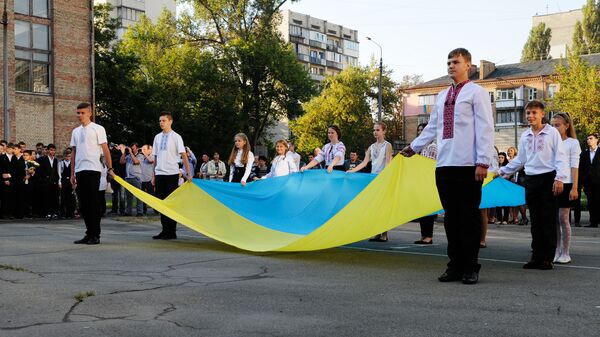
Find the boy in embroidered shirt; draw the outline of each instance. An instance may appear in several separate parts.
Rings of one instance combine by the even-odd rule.
[[[494,142],[494,130],[491,104],[487,90],[469,80],[471,65],[471,54],[465,48],[457,48],[449,53],[447,63],[448,74],[454,83],[439,94],[428,124],[419,136],[400,153],[405,156],[411,156],[420,151],[435,139],[438,147],[436,166],[436,183],[441,201],[445,211],[444,225],[448,242],[447,250],[449,259],[448,269],[437,279],[441,282],[461,281],[465,284],[474,284],[478,282],[480,266],[478,260],[481,229],[479,205],[481,200],[482,183],[487,174]]]
[[[521,136],[518,155],[506,166],[500,167],[498,174],[506,178],[525,167],[525,176],[526,202],[529,207],[531,215],[532,253],[531,260],[522,267],[526,269],[536,269],[547,270],[553,268],[553,259],[555,254],[557,237],[557,228],[556,219],[558,206],[556,197],[562,193],[564,181],[568,178],[566,153],[563,148],[562,140],[558,131],[550,125],[543,123],[545,105],[539,101],[530,101],[525,107],[527,120],[530,126]]]

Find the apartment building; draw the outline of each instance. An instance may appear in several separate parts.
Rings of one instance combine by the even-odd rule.
[[[577,21],[583,22],[583,13],[581,9],[577,9],[569,11],[543,15],[535,15],[532,19],[532,25],[534,27],[541,23],[545,23],[546,27],[551,29],[552,35],[550,43],[550,56],[553,58],[565,57],[567,47],[571,47],[572,43],[572,38],[575,30],[575,26]]]
[[[347,67],[358,65],[359,50],[358,31],[349,28],[307,15],[287,10],[282,13],[282,21],[279,29],[285,41],[292,44],[298,59],[309,73],[312,79],[316,81],[322,81],[326,75],[335,75]]]
[[[485,88],[489,93],[494,115],[495,127],[495,143],[501,151],[505,151],[510,146],[516,146],[521,133],[528,127],[525,118],[524,108],[528,102],[535,99],[545,101],[553,97],[556,92],[560,90],[555,71],[559,59],[546,60],[502,65],[497,65],[481,59],[479,67],[472,66],[470,79]],[[405,142],[408,143],[416,137],[416,130],[418,124],[427,122],[439,92],[450,86],[451,80],[447,75],[401,91],[404,107]],[[590,65],[600,66],[600,53],[582,56]],[[551,104],[549,108],[551,114]]]
[[[7,58],[3,58],[1,70],[4,79],[4,65],[7,65],[7,81],[0,81],[0,92],[6,93],[8,104],[4,104],[4,96],[0,103],[3,113],[0,119],[0,138],[15,142],[24,140],[31,149],[36,142],[55,143],[59,149],[66,147],[70,140],[71,130],[78,124],[75,113],[76,107],[80,102],[91,102],[93,98],[92,34],[93,28],[91,17],[93,1],[49,0],[0,0],[0,12],[6,4],[7,25],[1,27],[6,30],[7,40],[0,33],[0,43],[6,43],[8,48]]]
[[[163,9],[166,9],[174,13],[176,12],[176,0],[94,0],[94,4],[101,4],[108,3],[112,5],[113,9],[112,16],[121,20],[121,26],[117,31],[117,36],[120,39],[130,26],[134,25],[140,21],[142,15],[146,15],[151,21],[155,23],[162,13]]]

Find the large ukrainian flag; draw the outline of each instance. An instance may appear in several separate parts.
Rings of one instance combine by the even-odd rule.
[[[164,200],[160,200],[133,187],[117,176],[116,180],[137,197],[159,212],[196,231],[214,239],[250,251],[304,251],[324,249],[360,241],[418,218],[441,210],[434,177],[435,164],[433,160],[418,156],[407,158],[398,155],[380,175],[356,173],[350,174],[338,171],[329,174],[324,170],[311,170],[286,176],[250,183],[245,187],[235,184],[194,179],[193,183],[185,183]],[[484,186],[481,208],[500,206],[515,206],[524,204],[524,189],[503,179],[488,180]]]

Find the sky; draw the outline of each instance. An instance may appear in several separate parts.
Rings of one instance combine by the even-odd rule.
[[[449,51],[457,47],[465,47],[471,52],[474,64],[478,65],[481,59],[500,64],[519,63],[522,49],[532,29],[532,16],[579,9],[585,4],[586,0],[502,0],[498,1],[480,0],[422,0],[416,1],[394,0],[301,0],[293,3],[289,2],[284,5],[284,9],[289,9],[353,29],[358,30],[360,49],[360,62],[364,65],[368,64],[373,56],[379,59],[379,47],[364,38],[368,36],[382,45],[384,66],[393,70],[393,78],[398,82],[404,75],[421,74],[425,81],[446,75],[446,58]]]

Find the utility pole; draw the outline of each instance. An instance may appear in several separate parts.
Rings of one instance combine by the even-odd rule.
[[[380,44],[379,44],[371,38],[370,37],[366,37],[366,39],[372,42],[378,46],[380,50],[379,74],[378,89],[378,121],[381,122],[382,120],[382,74],[383,70],[382,55],[382,48]]]
[[[4,0],[4,5],[2,17],[3,35],[3,101],[4,133],[4,139],[10,142],[10,125],[8,103],[8,92],[9,94],[8,85],[8,21],[7,4]]]

